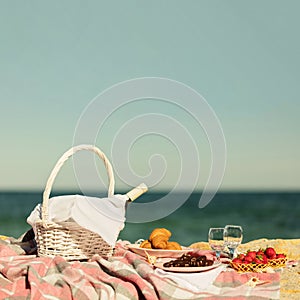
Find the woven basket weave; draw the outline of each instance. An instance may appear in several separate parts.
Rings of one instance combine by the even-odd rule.
[[[276,259],[270,259],[268,262],[269,266],[273,267],[274,268],[280,268],[285,266],[286,264],[287,259],[285,258],[278,258]]]
[[[275,259],[269,260],[267,264],[256,264],[252,263],[248,264],[236,263],[230,262],[230,266],[234,269],[239,272],[263,272],[266,268],[270,267],[275,268],[279,268],[285,266],[286,262],[286,258],[277,258],[279,259]]]
[[[234,263],[231,262],[230,264],[232,268],[239,272],[262,272],[270,265],[266,264],[240,264],[242,263],[238,264]]]
[[[54,167],[49,177],[43,194],[43,198],[41,219],[35,222],[36,230],[36,239],[39,256],[46,256],[48,257],[61,256],[68,260],[81,260],[91,258],[94,254],[98,254],[104,257],[108,257],[112,255],[114,248],[104,241],[102,237],[95,233],[82,227],[75,222],[55,222],[49,221],[48,212],[48,203],[51,190],[55,178],[61,168],[66,160],[78,151],[85,150],[91,151],[97,154],[103,161],[106,169],[109,181],[108,188],[108,197],[114,196],[114,187],[115,183],[112,166],[103,152],[96,147],[89,145],[80,145],[72,148],[63,154]]]

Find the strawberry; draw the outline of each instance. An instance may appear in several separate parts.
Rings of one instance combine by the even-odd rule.
[[[268,259],[266,255],[264,253],[262,256],[262,260],[264,264],[267,264],[268,263]]]
[[[247,254],[244,258],[244,260],[242,261],[250,263],[254,260],[253,259],[251,256]]]
[[[284,258],[287,256],[285,254],[281,253],[279,254],[278,255],[277,253],[276,258]]]
[[[263,264],[264,263],[263,260],[259,259],[260,258],[255,258],[253,261],[254,263],[259,264]]]
[[[244,260],[245,256],[245,254],[239,254],[238,257],[239,259]]]
[[[242,260],[238,258],[235,258],[231,261],[234,263],[239,264],[244,262]]]
[[[256,254],[258,256],[263,256],[265,254],[263,250],[261,249],[257,251]]]
[[[267,248],[266,248],[265,252],[264,252],[267,257],[267,258],[272,259],[276,258],[276,251],[273,249],[275,248],[269,247]]]
[[[256,252],[254,251],[248,251],[246,256],[248,256],[252,258],[252,261],[256,256]]]
[[[266,264],[268,260],[268,259],[264,253],[262,254],[257,255],[259,254],[257,254],[255,259],[254,260],[255,263],[261,263]]]

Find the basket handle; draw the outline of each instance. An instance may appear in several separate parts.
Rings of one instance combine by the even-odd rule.
[[[74,147],[73,147],[64,153],[61,157],[57,162],[52,171],[47,181],[45,189],[43,194],[42,215],[42,221],[48,220],[48,203],[51,190],[55,179],[59,171],[63,165],[66,160],[79,151],[86,150],[91,151],[95,153],[103,160],[107,173],[109,181],[108,190],[108,197],[114,196],[114,189],[115,183],[112,165],[111,164],[108,159],[102,151],[96,147],[92,145],[79,145]]]

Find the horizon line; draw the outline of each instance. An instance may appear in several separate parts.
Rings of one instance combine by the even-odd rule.
[[[259,188],[255,189],[255,188],[225,188],[217,190],[216,194],[221,193],[300,193],[300,188],[296,189],[297,188],[263,188],[265,189]],[[19,188],[15,189],[11,188],[0,188],[0,193],[42,193],[45,191],[37,188]],[[83,192],[79,189],[73,188],[54,188],[51,192],[56,194],[60,192],[63,193],[79,193]],[[171,189],[151,189],[146,193],[168,193],[172,191]],[[183,189],[175,193],[188,193],[192,194],[197,193],[202,193],[204,190],[196,189],[191,192],[188,190]],[[108,190],[86,189],[88,193],[94,194],[101,193],[106,193]],[[126,194],[130,189],[120,189],[117,191],[115,191],[115,194]]]

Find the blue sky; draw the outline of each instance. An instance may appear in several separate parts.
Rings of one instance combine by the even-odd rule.
[[[1,156],[0,171],[0,189],[43,189],[48,176],[55,162],[73,143],[74,133],[80,117],[91,101],[104,90],[124,81],[142,77],[157,77],[168,78],[182,83],[194,89],[204,97],[219,118],[225,136],[227,149],[227,165],[221,189],[254,190],[282,190],[299,189],[300,168],[299,115],[300,42],[298,37],[300,24],[298,14],[300,7],[299,1],[133,1],[1,1],[0,6],[0,98],[1,102],[0,125]],[[167,163],[166,176],[152,188],[172,188],[180,171],[180,158],[176,157],[177,150],[165,139],[159,140],[157,135],[138,140],[131,155],[132,168],[143,177],[149,170],[148,160],[151,154],[160,153],[165,157]],[[201,188],[205,183],[211,160],[207,142],[201,128],[182,111],[175,108],[165,108],[153,102],[151,108],[157,113],[168,113],[184,125],[195,141],[201,160],[201,173],[197,187]],[[145,113],[148,106],[145,100],[141,106],[131,106],[115,113],[103,132],[97,138],[97,145],[110,155],[112,138],[126,117],[133,118]],[[57,178],[56,188],[69,188],[77,185],[72,173],[72,164],[67,164]],[[122,178],[117,178],[117,188],[124,185]]]

